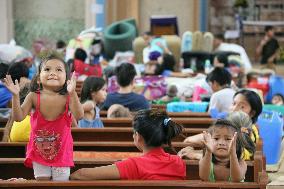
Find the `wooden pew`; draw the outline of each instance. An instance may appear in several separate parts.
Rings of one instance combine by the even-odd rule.
[[[213,183],[211,182],[206,182],[199,180],[174,180],[166,181],[158,180],[160,181],[140,180],[142,181],[136,180],[107,180],[85,181],[68,181],[64,182],[56,181],[40,181],[31,180],[20,182],[0,181],[0,188],[12,188],[19,187],[22,189],[38,188],[51,189],[56,189],[60,188],[65,189],[122,189],[181,189],[232,189],[230,188],[239,189],[266,189],[267,182],[261,179],[266,176],[261,176],[260,179],[261,181],[259,183],[255,182],[245,182],[241,183],[227,182],[217,182]]]
[[[99,142],[95,141],[81,142],[76,142],[75,140],[74,145],[74,151],[96,151],[117,152],[139,152],[139,151],[134,144],[133,141],[126,141],[122,142],[112,141],[107,141]],[[25,157],[26,142],[0,142],[0,158],[21,158]],[[187,144],[182,142],[173,142],[172,145],[175,149],[177,151],[187,146]],[[173,152],[173,151],[169,149],[171,148],[165,147],[165,151],[174,153]]]
[[[33,174],[33,170],[24,166],[23,161],[24,163],[24,158],[0,158],[0,170],[6,174],[0,175],[0,179],[6,179],[16,177],[22,177],[28,179],[32,179],[34,178]],[[247,165],[247,171],[245,179],[246,182],[257,182],[258,177],[258,173],[264,171],[262,165],[262,160],[261,155],[257,154],[256,153],[254,161],[246,161]],[[80,158],[74,160],[75,165],[70,172],[73,172],[81,168],[92,167],[96,167],[100,166],[113,164],[115,162],[120,160],[118,159],[84,159]],[[187,179],[192,180],[199,179],[199,164],[198,160],[184,160],[186,164],[186,171]]]
[[[210,118],[210,114],[207,112],[202,113],[200,112],[168,112],[169,117],[173,118],[177,117],[178,119],[178,117],[189,118],[193,117],[200,118],[198,117]],[[101,110],[100,113],[100,117],[107,117],[107,111],[103,110]],[[135,114],[135,112],[131,112],[134,114]]]
[[[4,118],[0,118],[0,128],[4,128],[5,127],[8,120],[9,119]]]
[[[198,172],[198,161],[194,160],[185,160],[186,164],[187,178],[190,180],[180,181],[124,181],[126,180],[118,181],[69,181],[65,182],[43,181],[37,182],[33,180],[20,182],[16,182],[0,181],[0,187],[20,187],[24,188],[35,187],[54,188],[58,187],[62,188],[140,188],[138,189],[145,188],[250,188],[265,189],[268,182],[268,178],[267,174],[261,165],[263,160],[259,154],[255,154],[254,161],[247,161],[248,169],[247,168],[246,178],[244,183],[222,182],[211,183],[209,182],[205,182],[195,179],[199,179]],[[24,167],[23,163],[24,159],[22,158],[10,159],[0,158],[0,170],[4,172],[1,176],[2,179],[6,179],[14,177],[23,177],[27,179],[33,179],[33,173],[32,169]],[[75,167],[72,168],[72,172],[80,168],[87,167],[93,167],[111,164],[118,160],[100,160],[80,159],[76,159],[75,162]]]
[[[76,141],[133,141],[133,129],[130,127],[107,127],[103,128],[72,128],[72,132],[73,140]],[[186,137],[198,134],[205,130],[206,129],[198,128],[185,128],[183,131],[183,135],[180,135],[173,139],[173,141],[178,141],[182,142],[185,138]]]
[[[209,126],[213,124],[214,120],[215,119],[209,118],[203,118],[199,117],[201,118],[173,118],[172,120],[182,125],[186,128],[203,128],[207,129]],[[105,127],[132,127],[132,119],[128,118],[101,118],[102,121]]]
[[[76,141],[133,141],[133,129],[130,127],[106,127],[104,128],[72,128],[71,133],[72,131],[73,140]],[[173,139],[175,140],[172,141],[183,141],[186,137],[201,133],[204,129],[200,128],[185,128],[183,132],[184,137],[181,135]],[[2,139],[4,133],[4,129],[0,127],[0,139]]]

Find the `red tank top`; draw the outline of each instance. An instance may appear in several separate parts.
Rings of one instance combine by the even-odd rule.
[[[73,157],[73,139],[71,134],[72,114],[68,113],[69,97],[68,95],[65,108],[65,111],[56,118],[55,120],[49,121],[44,118],[40,111],[40,93],[37,93],[37,106],[35,110],[31,115],[31,131],[30,140],[27,146],[25,165],[28,167],[32,167],[32,162],[34,161],[41,164],[46,166],[63,167],[67,167],[74,166]]]

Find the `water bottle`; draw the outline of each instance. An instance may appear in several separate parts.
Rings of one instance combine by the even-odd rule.
[[[210,60],[207,59],[205,62],[205,73],[208,74],[211,72],[211,65]]]

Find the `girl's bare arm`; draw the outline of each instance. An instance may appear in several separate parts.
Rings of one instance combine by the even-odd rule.
[[[100,180],[104,179],[111,180],[116,180],[120,179],[120,175],[116,165],[112,164],[114,165],[102,166],[103,167],[88,168],[83,168],[76,171],[70,175],[70,179],[73,180]]]
[[[199,176],[201,180],[205,181],[209,181],[210,169],[212,156],[212,152],[209,152],[207,149],[205,153],[205,154],[201,159],[199,162]]]
[[[230,172],[231,180],[234,182],[238,182],[242,181],[245,177],[246,172],[247,168],[247,166],[244,160],[238,160],[236,152],[236,145],[237,133],[235,132],[234,136],[231,142],[229,150],[230,152]]]
[[[189,146],[194,147],[204,147],[203,138],[203,134],[201,133],[202,134],[197,134],[186,138],[184,141],[186,144],[187,142]]]
[[[84,115],[84,111],[82,106],[77,95],[76,90],[75,92],[76,86],[76,82],[75,73],[73,72],[71,79],[72,80],[68,80],[67,85],[67,90],[70,96],[70,109],[72,113],[76,120],[77,120],[81,119]]]
[[[20,99],[19,95],[20,89],[18,81],[16,79],[15,84],[12,80],[11,76],[9,75],[7,75],[4,80],[4,83],[7,88],[12,94],[12,115],[14,120],[20,122],[18,121],[22,121],[30,111],[32,107],[32,98],[34,93],[29,93],[26,97],[21,107],[20,103]]]
[[[206,147],[206,151],[204,157],[202,158],[201,159],[199,163],[199,173],[200,179],[205,181],[209,181],[210,170],[212,158],[213,144],[213,142],[210,134],[205,131],[203,133],[203,142]]]

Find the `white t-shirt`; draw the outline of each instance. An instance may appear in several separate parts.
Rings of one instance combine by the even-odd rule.
[[[224,43],[224,42],[220,44],[215,50],[216,51],[229,51],[239,53],[242,60],[244,64],[245,72],[246,73],[252,69],[252,66],[248,56],[245,50],[242,46],[236,44],[230,43]]]
[[[218,112],[229,112],[229,110],[233,102],[233,97],[236,91],[231,88],[225,88],[212,94],[211,98],[210,99],[209,107],[209,111],[214,108],[218,110]]]

